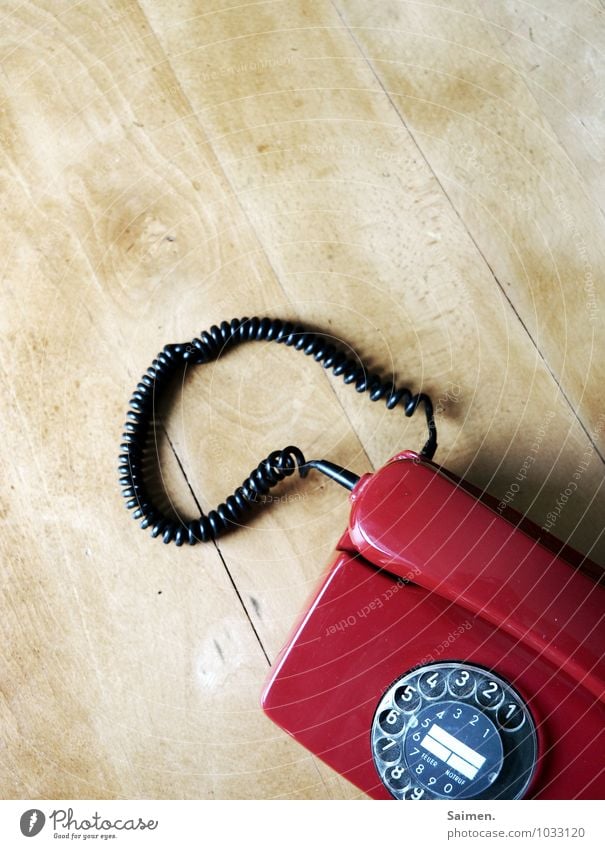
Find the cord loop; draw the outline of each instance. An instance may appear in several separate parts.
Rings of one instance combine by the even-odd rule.
[[[383,382],[378,375],[367,372],[362,365],[347,357],[345,352],[328,341],[326,336],[307,330],[300,325],[266,317],[246,317],[215,325],[188,343],[167,344],[141,378],[131,397],[120,448],[119,463],[120,482],[127,507],[144,528],[151,528],[152,537],[161,536],[165,544],[174,541],[177,546],[212,540],[239,523],[256,502],[262,501],[270,489],[296,472],[305,478],[315,461],[308,463],[300,449],[293,445],[273,452],[259,464],[233,493],[215,509],[195,520],[181,521],[164,515],[151,499],[145,481],[145,473],[154,445],[149,443],[150,430],[154,420],[154,405],[178,368],[208,363],[221,357],[228,348],[245,341],[274,341],[303,352],[344,380],[344,384],[353,384],[358,393],[368,392],[371,401],[384,400],[389,411],[401,404],[407,417],[411,416],[422,403],[425,411],[429,435],[421,453],[428,459],[432,459],[437,447],[437,435],[431,400],[425,393],[413,394],[406,388],[397,388],[393,382]],[[324,461],[318,461],[317,469],[322,464],[336,468]]]

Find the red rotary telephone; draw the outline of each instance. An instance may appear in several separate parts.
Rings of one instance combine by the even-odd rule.
[[[352,490],[350,524],[337,546],[336,557],[273,667],[261,700],[269,717],[320,758],[372,797],[378,799],[602,799],[605,786],[602,751],[605,740],[605,592],[599,581],[600,569],[574,552],[510,511],[505,518],[456,477],[407,450],[374,474],[364,475]]]

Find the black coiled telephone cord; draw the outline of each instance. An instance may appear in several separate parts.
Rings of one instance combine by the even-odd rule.
[[[274,341],[304,352],[355,388],[359,393],[368,392],[372,401],[385,399],[387,408],[392,409],[401,403],[406,416],[410,417],[421,403],[424,407],[429,435],[421,454],[431,460],[437,448],[437,435],[430,398],[422,393],[413,395],[407,388],[400,388],[367,371],[322,335],[307,330],[302,326],[275,319],[253,317],[237,319],[214,326],[189,343],[165,345],[142,377],[131,398],[119,460],[120,482],[128,509],[134,510],[134,518],[141,521],[141,528],[150,528],[153,538],[161,535],[164,543],[175,542],[177,546],[215,539],[229,528],[239,524],[242,518],[268,490],[298,469],[300,476],[305,478],[311,468],[317,469],[349,489],[357,482],[359,476],[325,460],[306,461],[302,452],[295,445],[273,452],[257,466],[231,496],[208,514],[187,522],[166,516],[152,501],[146,485],[144,472],[149,458],[147,453],[156,447],[148,439],[157,400],[178,368],[212,362],[236,344],[248,341]]]

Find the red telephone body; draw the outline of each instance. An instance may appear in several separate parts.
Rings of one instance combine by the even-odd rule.
[[[481,799],[504,798],[573,799],[603,798],[605,783],[603,749],[605,742],[605,596],[600,568],[510,511],[502,516],[489,498],[478,498],[470,486],[415,453],[406,450],[374,474],[364,475],[351,492],[350,526],[338,543],[336,556],[273,667],[261,699],[266,714],[293,737],[370,796],[377,799]]]

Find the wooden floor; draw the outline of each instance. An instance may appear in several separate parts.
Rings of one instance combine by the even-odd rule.
[[[213,546],[178,549],[150,539],[126,515],[117,485],[117,454],[128,398],[138,378],[165,343],[188,340],[216,321],[255,313],[301,320],[337,335],[376,368],[432,395],[438,408],[439,462],[501,498],[510,492],[533,445],[540,445],[512,504],[542,525],[582,463],[577,488],[556,520],[555,533],[604,563],[605,329],[605,15],[603,3],[589,0],[378,0],[274,0],[237,5],[231,0],[146,0],[5,2],[0,9],[2,243],[2,558],[0,712],[0,788],[6,798],[358,798],[361,794],[264,719],[257,699],[269,667],[348,521],[346,492],[316,477],[287,483],[288,501],[270,506],[247,528]],[[167,413],[168,440],[159,446],[163,475],[179,509],[195,517],[194,495],[208,510],[270,451],[291,443],[363,473],[425,438],[421,415],[409,420],[363,398],[301,356],[279,346],[256,345],[193,373]]]

